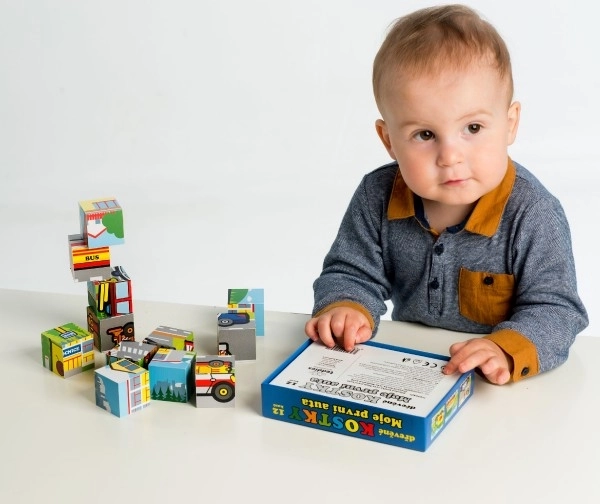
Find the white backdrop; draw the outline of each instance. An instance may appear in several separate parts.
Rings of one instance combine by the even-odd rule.
[[[304,0],[300,1],[114,0],[92,1],[40,0],[0,0],[0,259],[3,266],[0,287],[81,294],[85,305],[85,285],[73,283],[69,270],[66,236],[79,230],[77,201],[97,197],[116,196],[124,210],[126,244],[112,249],[113,264],[122,264],[133,279],[134,298],[222,306],[229,287],[264,287],[268,310],[311,311],[312,287],[350,197],[362,175],[389,160],[373,129],[377,114],[370,86],[371,63],[388,26],[396,17],[432,3],[415,1]],[[467,3],[481,12],[504,36],[512,53],[517,98],[523,103],[522,122],[511,156],[529,168],[561,199],[571,223],[580,289],[592,321],[585,333],[599,335],[593,291],[599,280],[593,222],[600,190],[597,163],[600,78],[597,51],[600,41],[597,19],[586,0],[540,2],[472,0]]]

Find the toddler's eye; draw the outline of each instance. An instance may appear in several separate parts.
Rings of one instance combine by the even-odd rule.
[[[481,129],[481,125],[479,124],[469,124],[467,127],[468,132],[472,134],[474,134],[478,133]]]
[[[417,133],[416,136],[417,139],[423,141],[427,141],[432,140],[434,137],[434,133],[428,130],[424,130]]]

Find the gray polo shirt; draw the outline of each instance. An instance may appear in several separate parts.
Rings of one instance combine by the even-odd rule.
[[[385,301],[392,299],[392,320],[419,322],[430,326],[483,335],[498,344],[514,360],[513,380],[552,369],[565,361],[575,336],[588,325],[587,313],[578,295],[569,226],[560,202],[525,168],[509,160],[506,175],[498,187],[481,198],[465,222],[447,229],[439,235],[430,230],[418,197],[407,188],[395,162],[384,166],[366,175],[355,192],[343,219],[337,236],[324,261],[322,273],[314,283],[315,304],[313,314],[321,313],[334,306],[345,305],[357,307],[370,318],[375,334],[381,315],[387,311]]]

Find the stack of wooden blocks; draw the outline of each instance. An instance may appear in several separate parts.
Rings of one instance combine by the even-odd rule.
[[[264,336],[264,295],[262,289],[228,289],[227,311],[218,315],[217,354],[197,356],[194,350],[194,335],[191,331],[160,325],[141,341],[136,341],[131,280],[122,266],[111,266],[111,247],[124,244],[123,211],[115,198],[103,198],[79,202],[80,229],[78,234],[68,235],[71,269],[73,280],[87,283],[88,304],[86,309],[87,331],[71,322],[42,332],[42,359],[44,367],[64,378],[94,369],[96,405],[120,417],[142,410],[153,400],[186,403],[195,396],[196,407],[230,407],[235,405],[235,361],[239,352],[239,360],[256,359],[256,336]],[[94,347],[103,354],[104,364],[96,369]]]

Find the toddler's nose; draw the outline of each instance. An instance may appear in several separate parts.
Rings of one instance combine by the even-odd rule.
[[[447,141],[443,141],[439,143],[439,149],[437,159],[437,165],[443,168],[453,166],[461,162],[463,158],[463,154],[458,145],[453,142]]]

